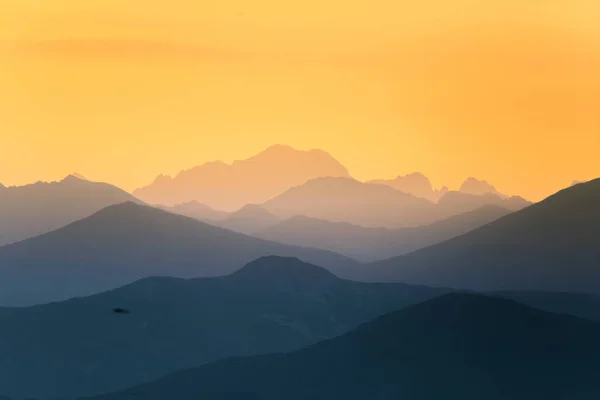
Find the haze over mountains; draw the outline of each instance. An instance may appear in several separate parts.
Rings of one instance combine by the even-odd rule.
[[[117,287],[141,278],[154,275],[182,277],[194,277],[226,275],[258,257],[272,255],[291,256],[335,270],[355,265],[355,261],[331,252],[285,245],[248,236],[210,225],[196,220],[157,209],[129,202],[109,207],[93,215],[50,233],[0,248],[0,305],[25,305],[66,299],[75,296],[86,295]]]
[[[226,219],[231,214],[225,211],[217,210],[205,204],[193,200],[188,202],[175,205],[170,207],[166,206],[159,206],[159,208],[178,214],[204,221],[218,221]]]
[[[416,172],[403,176],[399,176],[391,180],[372,180],[367,183],[373,183],[387,185],[405,193],[408,193],[418,197],[424,198],[432,202],[437,202],[450,190],[445,186],[438,190],[434,190],[432,185],[428,178],[420,173]],[[484,180],[479,180],[473,177],[468,177],[462,184],[458,190],[460,193],[476,195],[495,195],[501,198],[509,197],[497,191],[496,188]]]
[[[308,190],[325,191],[321,196],[339,196],[332,191],[341,190],[355,196],[368,198],[376,195],[369,193],[375,190],[370,184],[390,187],[418,199],[404,200],[402,206],[412,207],[409,203],[419,204],[420,199],[425,199],[432,203],[438,203],[449,191],[447,186],[435,191],[428,178],[420,173],[413,173],[390,180],[373,180],[366,183],[362,190],[357,187],[351,188],[351,183],[346,183],[346,190],[340,187],[342,181],[334,178],[345,178],[350,181],[359,182],[352,179],[346,168],[325,151],[320,150],[300,151],[284,145],[275,145],[246,160],[236,161],[229,165],[217,160],[179,173],[175,178],[160,175],[154,183],[134,191],[134,195],[150,204],[172,207],[173,211],[187,215],[194,213],[202,217],[199,219],[218,220],[223,219],[223,215],[218,215],[220,211],[234,212],[249,204],[263,204],[266,209],[277,215],[273,210],[278,207],[276,197],[289,196],[289,192],[307,184]],[[468,178],[458,191],[465,195],[487,196],[477,205],[496,204],[512,210],[531,204],[523,199],[521,203],[500,204],[507,196],[500,193],[489,183],[472,178]],[[457,211],[449,210],[437,219],[479,208],[474,205],[472,208],[464,207]],[[414,225],[414,222],[407,222],[402,225],[395,224],[394,227]],[[319,181],[321,185],[330,185],[333,187],[325,189],[318,187]],[[378,221],[371,221],[365,226],[374,226]],[[346,222],[356,223],[345,217]],[[214,214],[210,209],[220,210]],[[380,189],[381,196],[386,192]],[[475,200],[464,200],[468,203]],[[321,217],[307,214],[306,216]],[[371,206],[367,203],[361,206]],[[291,217],[286,214],[283,218]],[[423,223],[434,222],[430,220]]]
[[[373,264],[364,269],[358,269],[354,278],[380,281],[399,281],[410,283],[480,290],[540,290],[600,293],[600,178],[586,183],[582,183],[563,190],[539,203],[508,215],[463,235],[412,253]]]
[[[434,206],[431,202],[399,191],[383,185],[364,183],[348,178],[317,178],[290,189],[278,196],[262,204],[265,209],[280,218],[288,218],[299,215],[339,222],[347,222],[366,227],[387,227],[410,226],[425,224],[434,221],[436,217],[430,214]]]
[[[41,400],[101,395],[98,399],[334,399],[398,398],[423,399],[595,399],[600,392],[600,350],[600,296],[600,179],[575,184],[535,205],[518,196],[506,196],[486,181],[468,177],[458,190],[434,190],[428,178],[418,173],[365,183],[352,178],[343,166],[322,150],[300,152],[286,146],[274,146],[252,158],[231,164],[209,163],[136,191],[154,205],[150,206],[112,185],[90,182],[77,173],[59,182],[0,188],[0,393],[21,399],[33,396]],[[495,298],[466,293],[447,295],[457,290],[479,292]]]
[[[231,211],[236,210],[247,204],[259,204],[281,193],[289,188],[318,177],[350,177],[348,170],[327,153],[321,150],[299,151],[287,146],[275,145],[246,160],[236,161],[229,165],[219,161],[209,163],[181,172],[174,178],[161,175],[150,185],[136,190],[133,194],[148,203],[153,204],[174,205],[195,200],[217,209]]]
[[[400,255],[441,242],[460,235],[493,221],[511,212],[498,206],[488,205],[475,210],[461,214],[427,225],[411,228],[396,229],[378,228],[366,228],[344,222],[334,222],[302,216],[296,216],[258,232],[254,236],[264,239],[292,245],[324,249],[345,255],[360,261],[374,261]]]
[[[475,195],[464,192],[434,191],[427,177],[415,173],[389,181],[372,181],[378,184],[362,183],[351,178],[346,168],[322,150],[299,151],[287,146],[275,145],[249,159],[228,165],[217,161],[183,172],[175,178],[160,178],[165,184],[154,184],[136,191],[137,196],[161,208],[243,233],[254,234],[290,217],[305,216],[339,222],[348,222],[359,226],[395,228],[424,225],[491,204],[517,211],[531,203],[518,197],[506,198],[485,181],[467,180],[463,186],[481,186],[479,194]],[[2,189],[0,201],[4,207],[0,222],[0,245],[20,241],[58,228],[87,216],[107,206],[127,201],[143,202],[111,185],[88,182],[82,175],[76,173],[61,182],[45,183]],[[167,201],[162,195],[178,197],[178,193],[185,193],[183,197]],[[231,202],[221,203],[222,199],[235,199]],[[160,197],[153,198],[153,193]]]
[[[280,218],[285,219],[299,215],[336,222],[345,222],[365,227],[377,227],[398,228],[425,225],[491,204],[511,210],[520,209],[532,204],[524,200],[507,199],[491,194],[481,196],[450,191],[442,197],[437,204],[381,184],[363,183],[353,179],[343,178],[317,178],[299,186],[290,189],[278,196],[262,204],[263,208]]]
[[[491,194],[496,195],[502,198],[509,197],[497,191],[495,187],[486,181],[484,180],[479,180],[473,177],[468,177],[463,183],[459,189],[459,192],[464,193],[475,195],[480,195]]]
[[[360,326],[347,334],[291,353],[229,359],[170,375],[159,380],[118,393],[99,396],[96,400],[123,400],[127,399],[156,400],[167,398],[175,400],[293,399],[392,399],[405,398],[413,400],[453,399],[470,400],[507,400],[556,399],[589,400],[600,396],[600,341],[600,323],[541,311],[508,300],[469,294],[448,294],[381,317]]]
[[[438,202],[438,207],[447,214],[455,215],[463,212],[467,212],[487,205],[495,205],[513,211],[518,211],[533,204],[519,196],[503,197],[490,193],[478,195],[454,191],[448,191]]]
[[[214,222],[218,226],[238,232],[248,234],[253,234],[269,228],[279,223],[280,219],[259,205],[251,204],[247,204],[239,210],[232,213],[223,220]]]
[[[412,173],[404,176],[399,176],[391,180],[372,180],[367,183],[371,183],[387,185],[405,193],[408,193],[428,200],[432,202],[437,202],[441,196],[443,196],[448,190],[447,186],[439,190],[434,190],[431,183],[427,177],[420,173]]]
[[[450,289],[439,289],[395,283],[385,284],[363,283],[341,280],[324,269],[293,258],[264,257],[253,261],[229,276],[186,280],[166,277],[152,277],[103,293],[56,303],[23,308],[0,308],[0,354],[0,388],[3,393],[18,397],[61,398],[95,394],[122,389],[159,378],[171,373],[232,356],[245,356],[295,350],[345,333],[360,324],[380,316],[447,293]],[[600,296],[526,292],[495,293],[553,312],[557,311],[600,320]],[[114,309],[127,310],[116,314]]]
[[[3,188],[0,192],[0,246],[19,241],[60,228],[70,223],[90,215],[108,206],[129,201],[142,203],[131,195],[116,187],[105,183],[90,182],[71,175],[61,181],[48,183],[42,182],[24,186]]]

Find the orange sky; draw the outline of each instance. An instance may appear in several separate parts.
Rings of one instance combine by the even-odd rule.
[[[76,170],[92,180],[108,181],[129,190],[147,184],[159,173],[172,173],[216,158],[228,161],[247,157],[277,142],[301,149],[321,148],[330,152],[359,179],[388,178],[414,171],[424,172],[437,185],[456,187],[470,174],[491,181],[500,191],[537,200],[571,182],[600,176],[600,15],[600,3],[595,0],[410,0],[307,0],[291,2],[276,0],[150,0],[0,0],[0,182],[7,185],[57,179]]]

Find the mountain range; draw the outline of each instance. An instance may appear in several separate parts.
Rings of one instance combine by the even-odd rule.
[[[333,222],[302,216],[296,216],[258,232],[254,236],[264,239],[291,245],[323,249],[339,253],[360,261],[365,262],[380,260],[404,254],[456,237],[495,220],[510,213],[510,211],[495,205],[488,205],[480,208],[423,226],[411,228],[394,229],[380,228],[366,228],[345,222]]]
[[[561,400],[588,400],[600,397],[600,323],[537,310],[510,300],[471,294],[456,293],[441,296],[399,311],[393,312],[366,323],[346,334],[291,353],[227,359],[211,364],[172,374],[156,381],[116,393],[99,396],[94,400],[161,400],[167,398],[175,400],[300,399],[352,399],[471,400],[525,400],[538,399]]]
[[[449,189],[434,190],[428,178],[420,173],[413,173],[390,180],[375,180],[364,183],[353,180],[346,168],[329,154],[321,150],[300,151],[284,145],[274,145],[253,157],[228,164],[221,161],[210,162],[179,173],[174,177],[159,175],[154,182],[133,192],[135,196],[149,204],[171,207],[172,211],[204,220],[220,220],[225,218],[220,211],[234,212],[249,204],[258,205],[282,219],[300,215],[336,221],[343,221],[370,227],[396,227],[423,225],[489,204],[498,205],[511,210],[518,209],[531,204],[523,199],[501,204],[508,197],[499,192],[487,181],[468,178],[461,186],[458,193],[475,197],[484,195],[485,199],[478,202],[469,196],[457,210],[438,207],[431,218],[426,218],[430,213],[423,209],[445,197]],[[376,202],[382,202],[384,217],[373,215],[361,215]],[[398,213],[402,215],[392,218],[393,223],[381,226],[381,220]],[[383,190],[380,186],[391,188],[405,195]],[[344,212],[353,214],[353,219],[338,209],[353,208]],[[338,213],[330,209],[332,203],[336,203]],[[309,203],[303,207],[296,203],[303,200]]]
[[[518,196],[504,197],[490,193],[476,195],[457,191],[450,191],[440,198],[437,205],[442,215],[455,215],[466,212],[488,205],[493,205],[501,207],[511,211],[517,211],[522,209],[531,205],[532,203],[523,198]]]
[[[382,184],[364,183],[348,178],[317,178],[289,190],[262,204],[263,208],[281,219],[286,219],[299,215],[336,222],[345,222],[364,227],[375,227],[398,228],[420,226],[425,225],[491,204],[513,211],[529,206],[531,203],[523,199],[514,198],[504,199],[494,194],[476,195],[457,192],[447,192],[437,204]]]
[[[343,334],[386,313],[393,312],[448,293],[451,289],[439,289],[395,283],[384,284],[355,282],[340,279],[324,269],[295,259],[270,256],[257,259],[230,275],[222,277],[189,279],[162,277],[146,278],[113,290],[90,296],[42,305],[19,308],[0,308],[0,390],[17,398],[34,396],[45,399],[91,395],[119,390],[159,378],[168,374],[226,358],[293,351]],[[512,299],[547,311],[600,320],[600,296],[539,292],[492,293],[494,297]],[[468,325],[475,330],[481,321],[474,319]]]
[[[430,181],[426,176],[421,173],[416,172],[402,176],[398,176],[394,179],[390,180],[372,180],[367,183],[381,184],[389,186],[405,193],[411,194],[417,197],[423,198],[435,203],[441,199],[444,195],[450,191],[445,185],[440,190],[434,190]],[[509,197],[497,191],[496,188],[485,180],[479,180],[473,177],[469,177],[463,182],[458,190],[461,193],[475,195],[494,195],[503,199]]]
[[[322,150],[299,151],[287,146],[275,145],[246,160],[234,161],[231,165],[220,161],[210,162],[179,173],[173,178],[161,174],[152,184],[132,192],[136,197],[150,204],[160,204],[170,206],[195,200],[216,209],[231,211],[237,210],[247,204],[260,204],[294,186],[302,184],[311,179],[321,177],[350,177],[348,170],[330,155]]]
[[[0,191],[0,246],[19,241],[55,230],[75,221],[89,216],[98,211],[108,206],[129,201],[142,203],[126,192],[110,184],[92,182],[70,175],[59,182],[39,182],[30,185],[15,187],[3,187]]]
[[[358,268],[352,278],[374,281],[398,281],[410,283],[478,290],[538,290],[600,293],[600,178],[567,188],[540,202],[508,215],[465,234],[406,255],[371,264],[366,268]]]
[[[193,219],[150,207],[130,202],[108,207],[88,217],[52,232],[0,248],[0,305],[27,305],[66,299],[75,296],[87,295],[117,287],[148,276],[198,277],[227,275],[256,258],[270,255],[291,256],[329,268],[333,271],[357,265],[356,261],[331,252],[285,245],[248,236],[210,225]]]
[[[366,227],[392,227],[418,225],[433,222],[436,218],[430,214],[434,206],[431,202],[399,191],[384,185],[364,183],[348,178],[317,178],[290,189],[278,196],[262,204],[265,209],[280,218],[285,219],[300,215],[337,222],[347,222]]]
[[[479,180],[473,177],[470,177],[465,180],[461,186],[458,191],[462,193],[470,194],[475,195],[481,195],[492,194],[498,196],[502,198],[506,198],[507,196],[497,191],[495,187],[486,181],[484,180]]]
[[[420,173],[412,173],[404,176],[398,176],[394,179],[388,180],[372,180],[367,183],[381,184],[389,186],[402,192],[414,195],[414,196],[426,199],[432,202],[437,202],[441,196],[443,196],[448,190],[447,186],[439,190],[434,190],[430,181],[427,177]]]
[[[26,308],[0,308],[0,391],[11,396],[66,397],[95,394],[122,389],[183,369],[231,356],[242,356],[294,350],[344,333],[362,323],[387,313],[445,293],[447,290],[399,284],[371,284],[341,280],[322,268],[302,262],[294,258],[266,257],[254,261],[229,276],[188,280],[163,277],[147,278],[111,291],[87,297]],[[128,312],[114,313],[117,308]]]

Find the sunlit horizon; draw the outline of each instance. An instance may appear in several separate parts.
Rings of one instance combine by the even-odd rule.
[[[93,180],[108,182],[130,191],[151,183],[158,174],[176,175],[179,171],[216,160],[228,162],[247,158],[274,144],[286,144],[300,150],[324,149],[349,169],[352,176],[363,181],[421,172],[437,187],[457,188],[469,176],[487,180],[501,192],[537,201],[569,185],[572,180],[589,180],[600,176],[600,122],[596,108],[600,101],[600,36],[600,5],[593,1],[497,1],[489,2],[432,0],[420,3],[389,0],[287,4],[266,0],[251,3],[234,0],[215,3],[182,0],[146,2],[60,0],[38,3],[3,0],[0,21],[0,182],[7,186],[57,180],[76,171]]]

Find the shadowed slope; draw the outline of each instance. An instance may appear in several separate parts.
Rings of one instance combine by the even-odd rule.
[[[224,275],[232,272],[251,260],[268,255],[294,256],[334,270],[357,264],[352,260],[330,252],[283,245],[239,234],[189,218],[133,203],[125,203],[109,207],[89,217],[53,232],[22,242],[0,248],[0,304],[11,305],[32,304],[94,293],[112,288],[152,275],[164,275],[182,277],[194,277]]]
[[[256,399],[353,399],[470,400],[503,400],[560,399],[587,400],[600,396],[600,323],[544,312],[508,300],[468,294],[448,294],[382,317],[361,326],[347,334],[293,353],[227,360],[168,376],[160,380],[119,393],[97,397],[103,400],[139,399],[146,400],[169,398],[174,400],[203,399],[211,400]]]
[[[36,396],[42,398],[91,394],[126,388],[180,370],[227,357],[294,350],[343,333],[366,321],[388,312],[414,304],[447,291],[400,284],[367,284],[341,280],[322,268],[302,262],[295,258],[265,257],[252,262],[233,274],[225,277],[185,280],[173,278],[148,278],[109,292],[63,302],[25,308],[0,308],[0,388],[2,392],[16,396]]]
[[[4,188],[0,191],[0,246],[16,242],[60,228],[79,219],[87,217],[108,206],[129,201],[140,202],[134,197],[122,190],[112,185],[87,181],[71,175],[61,181],[49,183],[41,182],[25,186]]]
[[[355,277],[369,280],[392,281],[485,290],[538,290],[600,293],[600,179],[565,189],[541,202],[509,215],[457,238],[403,256],[372,264],[361,270]]]

